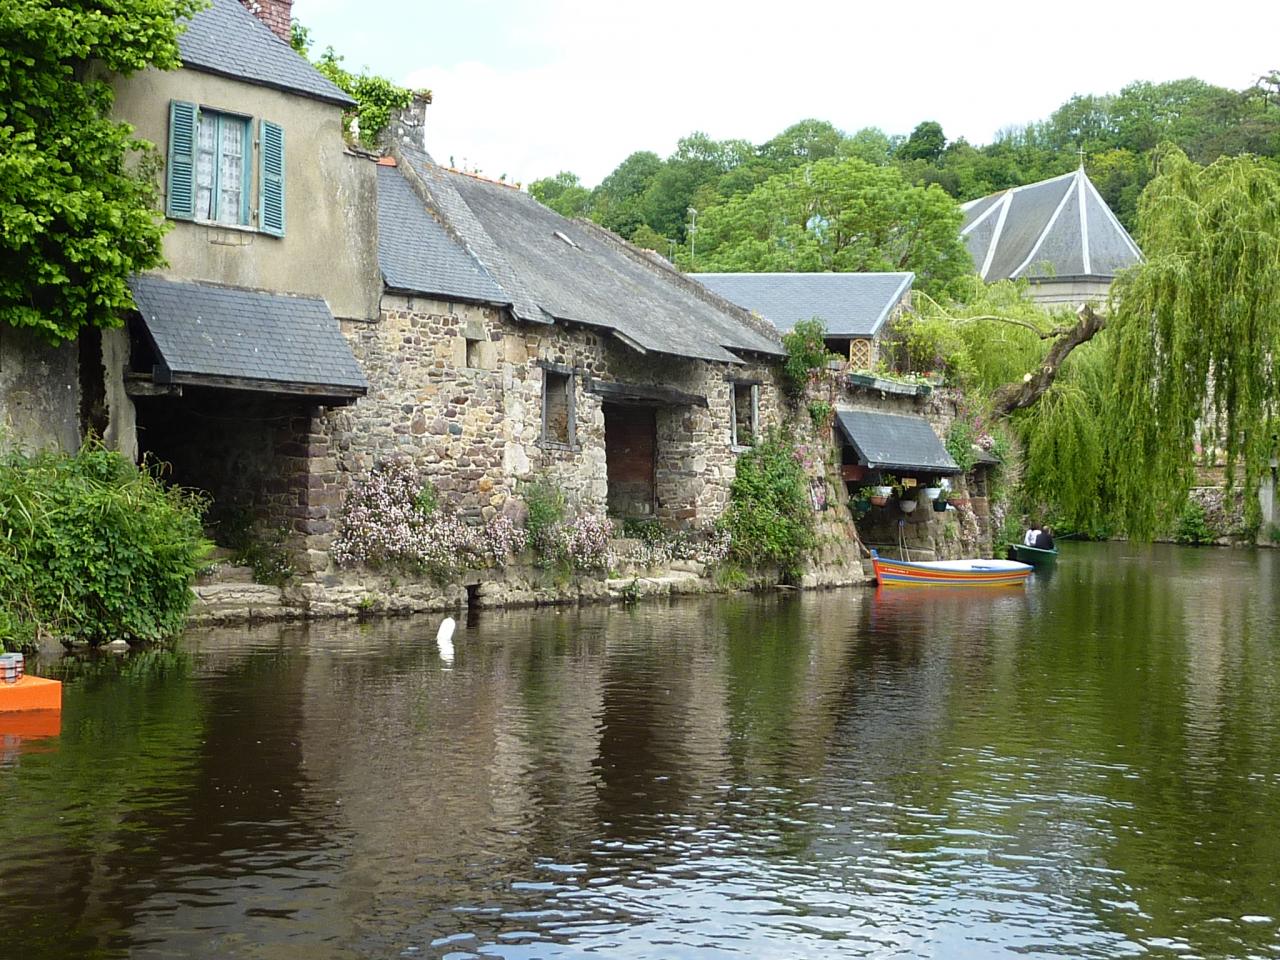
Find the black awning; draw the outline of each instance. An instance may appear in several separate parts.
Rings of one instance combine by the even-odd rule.
[[[174,281],[151,275],[134,276],[129,282],[147,335],[156,355],[155,382],[315,397],[333,403],[350,402],[367,393],[368,384],[332,313],[323,299],[246,290],[212,284]]]
[[[706,397],[663,386],[627,383],[614,381],[604,381],[592,378],[585,385],[586,392],[597,394],[604,399],[623,402],[659,405],[692,406],[708,407],[708,402]]]
[[[957,474],[961,471],[928,422],[923,417],[864,411],[837,410],[837,421],[844,436],[855,450],[861,463],[871,469],[939,474]]]

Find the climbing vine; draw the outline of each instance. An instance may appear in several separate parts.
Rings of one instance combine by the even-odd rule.
[[[386,78],[366,72],[352,73],[343,66],[344,59],[330,45],[313,63],[317,70],[357,102],[356,108],[344,112],[343,119],[344,130],[350,139],[356,139],[366,147],[374,146],[380,133],[385,129],[395,111],[408,107],[416,94],[431,102],[430,90],[415,91],[396,85]],[[296,20],[291,23],[291,45],[299,54],[308,57],[311,45],[310,31]]]
[[[75,337],[83,327],[113,327],[132,304],[127,277],[160,264],[164,224],[156,215],[154,161],[134,165],[129,158],[154,157],[154,146],[132,136],[131,127],[110,118],[113,96],[107,74],[126,75],[146,68],[171,69],[178,67],[177,20],[200,7],[198,0],[118,0],[109,4],[48,3],[43,0],[6,0],[0,7],[0,324],[31,329],[53,344]]]

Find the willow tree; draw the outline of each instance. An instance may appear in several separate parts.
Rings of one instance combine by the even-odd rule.
[[[1194,450],[1202,444],[1207,454],[1216,447],[1225,460],[1228,489],[1233,486],[1242,467],[1245,491],[1256,489],[1271,456],[1280,383],[1277,374],[1277,352],[1280,348],[1280,169],[1252,156],[1222,158],[1205,168],[1194,164],[1178,149],[1164,149],[1158,159],[1157,174],[1140,199],[1138,240],[1147,260],[1120,277],[1113,288],[1108,337],[1112,347],[1106,421],[1111,494],[1118,515],[1131,535],[1149,536],[1161,530],[1181,506],[1194,479]],[[1246,495],[1247,521],[1258,522],[1257,500]]]

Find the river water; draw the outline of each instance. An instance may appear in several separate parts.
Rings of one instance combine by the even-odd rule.
[[[434,619],[193,633],[177,649],[42,665],[66,679],[60,735],[45,738],[0,719],[0,958],[565,958],[1278,956],[1280,943],[1280,555],[1185,548],[1065,544],[1058,569],[1017,590],[935,588],[713,598],[639,606],[483,613],[459,625],[451,663],[439,655]]]

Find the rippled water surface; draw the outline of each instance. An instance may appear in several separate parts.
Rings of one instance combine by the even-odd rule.
[[[728,598],[631,607],[485,613],[459,625],[452,664],[438,654],[434,620],[193,633],[178,650],[43,665],[67,679],[60,735],[0,722],[0,957],[533,958],[1277,956],[1280,952],[1280,556],[1121,545],[1065,545],[1059,568],[1019,591],[906,590]]]

